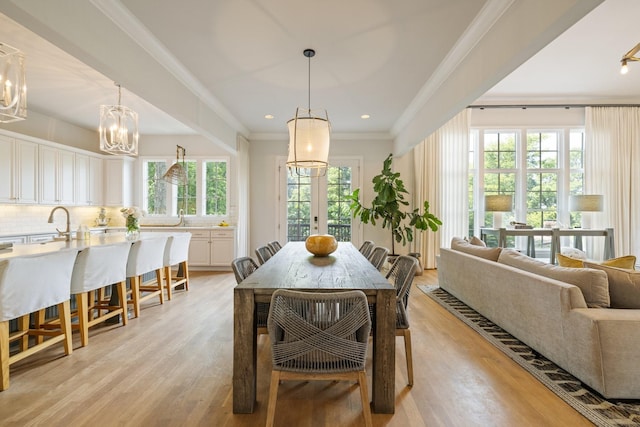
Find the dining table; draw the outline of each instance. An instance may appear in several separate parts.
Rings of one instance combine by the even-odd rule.
[[[257,303],[269,303],[275,290],[282,289],[316,292],[332,292],[359,290],[365,294],[369,303],[374,305],[375,321],[372,326],[373,349],[372,388],[372,408],[375,413],[393,414],[395,409],[395,357],[396,291],[392,284],[349,242],[339,242],[336,252],[324,257],[315,256],[306,250],[304,242],[288,242],[273,256],[234,288],[234,341],[233,364],[233,413],[253,413],[256,400],[257,368]]]

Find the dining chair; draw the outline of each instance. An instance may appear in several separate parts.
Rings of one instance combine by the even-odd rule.
[[[237,284],[241,283],[245,279],[252,273],[259,268],[258,264],[250,257],[239,257],[232,261],[231,266],[234,273]],[[257,334],[267,334],[267,320],[269,309],[269,303],[264,303],[258,302],[256,305],[257,327]]]
[[[126,283],[126,270],[129,253],[131,246],[131,241],[111,245],[88,247],[78,253],[73,269],[71,280],[71,294],[75,296],[76,310],[71,317],[77,317],[77,324],[72,324],[72,328],[76,328],[80,330],[81,344],[84,348],[88,343],[88,331],[90,327],[117,316],[121,316],[123,326],[127,324]],[[113,291],[118,293],[117,306],[109,300],[102,299],[103,291],[96,297],[96,291],[115,284]]]
[[[266,245],[258,247],[255,251],[256,255],[261,266],[263,264],[274,255],[274,253],[271,248],[267,245]]]
[[[0,392],[9,388],[9,366],[35,353],[45,349],[59,342],[63,342],[65,354],[69,356],[73,352],[70,310],[70,287],[73,268],[77,253],[76,249],[59,251],[35,256],[11,258],[0,261]],[[32,329],[29,323],[29,315],[52,306],[57,306],[57,317],[59,321],[56,329],[43,329],[36,320]],[[9,334],[9,321],[17,318],[19,331]],[[43,341],[36,341],[29,347],[29,336],[46,337]],[[11,354],[11,342],[19,341],[15,354]]]
[[[129,255],[127,263],[127,276],[130,282],[131,298],[126,302],[133,306],[135,318],[140,316],[140,304],[145,300],[158,296],[160,304],[164,304],[163,279],[163,273],[164,253],[168,236],[162,234],[161,236],[145,238],[133,242]],[[155,272],[155,279],[143,283],[143,275],[150,272]]]
[[[278,242],[280,241],[271,241],[273,242],[269,242],[267,246],[272,250],[273,254],[277,253],[282,247],[282,245]]]
[[[409,297],[418,261],[415,257],[402,255],[398,257],[387,274],[387,278],[390,278],[396,290],[396,336],[402,336],[404,340],[408,380],[408,385],[413,387],[413,372],[412,355],[411,336],[409,327],[408,306]]]
[[[163,262],[165,283],[167,294],[167,299],[171,300],[174,289],[179,286],[183,286],[184,290],[188,292],[189,276],[188,262],[190,242],[192,235],[190,232],[179,232],[168,237],[164,252]],[[177,266],[177,272],[173,275],[172,270],[172,266]]]
[[[371,323],[366,296],[362,291],[352,291],[323,293],[294,291],[285,289],[278,289],[273,293],[268,319],[268,328],[272,351],[272,371],[267,412],[267,427],[273,427],[279,384],[282,380],[340,380],[357,381],[359,385],[365,425],[372,426],[371,416],[365,367],[369,333],[371,329]]]
[[[359,249],[360,253],[366,258],[368,258],[373,250],[375,246],[374,242],[369,240],[363,242]]]
[[[387,258],[389,251],[386,247],[376,246],[373,250],[369,256],[368,259],[375,268],[379,271],[381,270]]]

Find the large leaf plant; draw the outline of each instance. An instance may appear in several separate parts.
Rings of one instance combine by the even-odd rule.
[[[418,208],[411,211],[404,208],[409,205],[404,196],[409,194],[400,178],[400,173],[392,171],[392,154],[389,155],[383,164],[382,172],[373,178],[375,197],[372,201],[370,206],[366,207],[361,204],[359,195],[360,189],[356,189],[348,198],[351,200],[350,209],[354,218],[359,217],[362,222],[366,224],[370,223],[375,226],[379,220],[382,227],[390,229],[392,236],[392,255],[395,255],[395,242],[400,243],[404,246],[408,242],[412,242],[414,237],[413,229],[424,231],[428,228],[436,232],[442,221],[429,212],[429,201],[424,201],[423,212]]]

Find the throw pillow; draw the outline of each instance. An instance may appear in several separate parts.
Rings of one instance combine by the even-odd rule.
[[[475,236],[473,236],[469,239],[469,243],[476,246],[486,247],[486,243],[482,240],[479,238]]]
[[[558,263],[561,267],[580,268],[584,267],[582,259],[578,259],[568,256],[566,256],[562,254],[556,254],[556,256]]]
[[[631,270],[635,269],[636,260],[636,256],[632,255],[629,255],[616,258],[605,260],[600,263],[602,265],[620,268],[625,269],[631,269]]]
[[[469,242],[461,238],[457,237],[453,237],[451,243],[451,249],[466,253],[472,255],[489,260],[493,261],[497,261],[501,251],[501,248],[494,248],[484,247],[473,245]]]
[[[572,268],[562,267],[540,261],[529,257],[514,250],[503,250],[499,257],[498,262],[536,274],[577,286],[581,289],[583,296],[588,307],[599,308],[605,308],[610,306],[609,285],[606,273],[590,268]]]
[[[609,286],[609,290],[612,308],[629,308],[640,309],[640,271],[628,270],[594,263],[584,262],[585,266],[603,271],[607,274]]]
[[[575,259],[581,259],[583,260],[587,258],[586,256],[586,252],[583,251],[579,249],[571,247],[562,247],[560,251],[561,254]]]

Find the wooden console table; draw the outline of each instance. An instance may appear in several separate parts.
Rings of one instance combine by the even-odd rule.
[[[547,228],[519,229],[495,228],[480,228],[481,238],[486,244],[487,236],[492,236],[496,238],[499,247],[506,247],[506,236],[527,236],[527,248],[526,252],[528,256],[535,257],[535,236],[551,236],[550,257],[550,263],[556,264],[556,255],[560,248],[560,237],[567,236],[574,237],[574,247],[578,249],[583,250],[582,237],[587,236],[601,236],[605,238],[604,252],[603,255],[604,259],[609,259],[615,257],[614,240],[614,231],[612,228],[600,229],[589,229],[575,228],[571,229]]]

